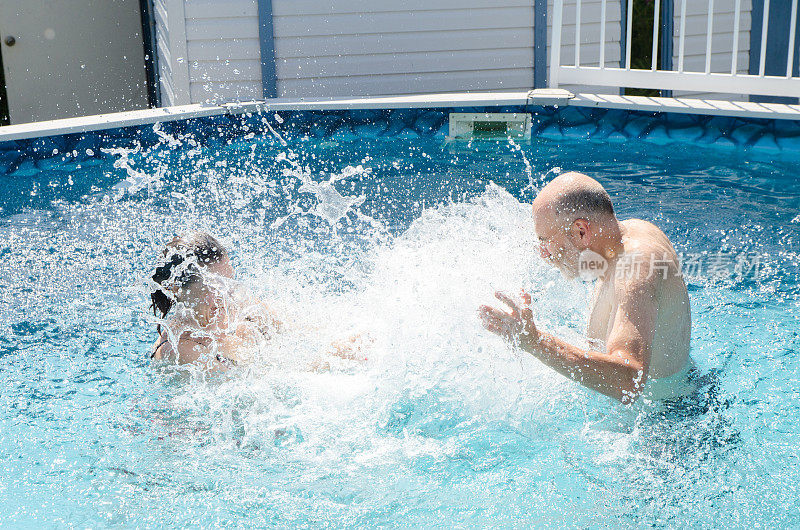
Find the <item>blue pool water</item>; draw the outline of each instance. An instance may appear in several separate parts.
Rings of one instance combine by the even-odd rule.
[[[199,526],[412,526],[719,527],[800,526],[800,359],[800,156],[692,145],[535,138],[528,142],[445,142],[444,137],[328,138],[288,135],[285,144],[260,130],[227,143],[208,138],[162,136],[161,143],[138,150],[112,149],[82,162],[39,164],[1,180],[0,241],[0,513],[8,527]],[[566,380],[481,329],[475,310],[498,290],[530,289],[539,326],[579,344],[586,321],[589,285],[567,282],[538,259],[528,203],[557,168],[586,172],[608,188],[621,218],[639,217],[659,224],[687,260],[703,264],[687,272],[694,320],[692,354],[706,381],[698,399],[672,407],[643,403],[626,408]],[[154,334],[145,281],[163,244],[175,233],[195,227],[210,229],[231,248],[239,280],[263,295],[291,326],[248,366],[213,377],[148,361]],[[332,339],[362,331],[374,338],[366,364],[335,363],[330,372],[310,372],[306,367]]]

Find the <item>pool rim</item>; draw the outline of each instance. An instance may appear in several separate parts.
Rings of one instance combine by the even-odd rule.
[[[92,132],[195,118],[281,111],[345,110],[423,108],[536,106],[541,107],[562,107],[571,106],[622,110],[781,120],[800,120],[800,105],[710,100],[686,98],[670,98],[600,94],[573,93],[562,89],[537,89],[532,91],[453,93],[345,98],[338,97],[286,98],[215,104],[198,104],[138,110],[4,126],[0,127],[0,143],[77,133]]]

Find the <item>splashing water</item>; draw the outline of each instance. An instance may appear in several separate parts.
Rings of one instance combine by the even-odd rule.
[[[284,153],[279,154],[276,160],[279,162],[286,161],[290,163],[290,169],[284,169],[283,173],[284,177],[296,177],[301,183],[298,189],[299,192],[312,194],[316,197],[317,201],[313,208],[306,212],[295,210],[290,216],[298,213],[315,215],[327,221],[331,227],[336,227],[339,221],[352,212],[359,216],[356,208],[365,202],[366,196],[347,196],[340,194],[334,186],[336,182],[355,177],[364,177],[370,174],[371,170],[360,165],[356,167],[346,166],[340,173],[331,175],[327,181],[314,181],[307,171],[296,162],[297,155],[289,151],[288,155]],[[277,228],[287,220],[289,216],[279,217],[272,225],[272,228]],[[278,136],[281,141],[286,142]]]
[[[62,192],[49,203],[21,194],[0,220],[0,283],[10,296],[1,301],[0,457],[3,461],[0,501],[10,525],[240,525],[429,526],[444,519],[459,527],[489,524],[584,526],[616,525],[719,526],[756,522],[798,525],[797,404],[798,291],[797,216],[800,194],[791,161],[630,143],[623,146],[534,140],[530,144],[482,143],[452,146],[435,139],[392,139],[325,142],[261,134],[229,142],[171,135],[159,130],[162,143],[152,148],[107,147],[104,165],[38,176]],[[693,356],[705,373],[714,372],[707,399],[690,410],[664,410],[643,405],[626,410],[563,378],[482,330],[475,312],[497,290],[533,292],[537,324],[562,338],[581,345],[590,286],[567,282],[537,259],[529,207],[519,200],[559,170],[554,165],[595,175],[613,195],[620,217],[650,218],[665,230],[681,253],[734,247],[764,255],[764,274],[759,280],[695,276],[689,284],[695,318]],[[198,227],[219,235],[233,255],[238,281],[262,296],[287,324],[287,330],[253,354],[253,362],[217,376],[148,361],[156,319],[148,313],[148,277],[161,249],[174,233]],[[369,337],[365,363],[328,358],[329,370],[309,371],[333,341],[356,333]]]

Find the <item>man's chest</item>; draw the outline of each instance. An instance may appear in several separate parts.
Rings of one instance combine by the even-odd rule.
[[[613,325],[613,316],[615,312],[616,301],[614,295],[614,287],[612,282],[599,282],[594,292],[590,314],[587,333],[588,338],[605,342],[610,332]]]

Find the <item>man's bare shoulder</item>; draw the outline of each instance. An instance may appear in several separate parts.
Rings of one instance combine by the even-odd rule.
[[[643,254],[650,255],[655,254],[661,257],[666,253],[670,257],[677,257],[671,242],[666,234],[657,226],[651,222],[639,219],[631,219],[620,222],[620,224],[623,228],[623,243],[627,252],[634,251]]]
[[[625,255],[621,259],[616,272],[615,284],[617,292],[640,288],[654,289],[659,292],[664,281],[668,278],[680,276],[680,260],[666,234],[653,223],[639,219],[630,219],[620,223],[623,228],[623,242]]]

